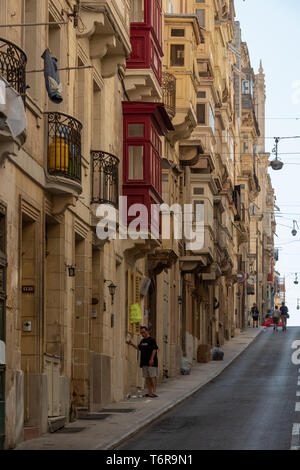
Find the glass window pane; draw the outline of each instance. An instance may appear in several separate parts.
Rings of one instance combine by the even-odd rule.
[[[171,36],[174,37],[184,37],[185,35],[185,30],[183,29],[171,29]]]
[[[205,10],[203,9],[196,9],[196,14],[199,20],[200,26],[204,28],[205,26]]]
[[[197,118],[198,124],[205,124],[206,122],[206,107],[205,103],[198,103],[196,108],[197,110]]]
[[[209,114],[209,125],[213,131],[214,134],[215,131],[215,120],[213,112],[211,107],[210,105]]]
[[[143,22],[145,21],[144,14],[144,0],[133,0],[131,1],[130,16],[130,22]]]
[[[144,135],[144,124],[135,123],[133,124],[129,124],[128,127],[128,136],[131,137],[143,137]]]
[[[0,298],[0,339],[3,340],[5,339],[4,322],[5,309],[4,308],[4,300],[1,300]]]
[[[6,251],[5,248],[5,215],[0,213],[0,253],[2,252],[4,255]]]
[[[3,293],[5,293],[5,269],[4,267],[0,265],[0,294]]]
[[[129,160],[129,179],[132,180],[143,180],[143,158],[144,150],[143,146],[129,146],[129,152],[128,150]]]
[[[173,66],[184,66],[184,45],[180,44],[173,44],[171,45],[170,54],[170,65]]]

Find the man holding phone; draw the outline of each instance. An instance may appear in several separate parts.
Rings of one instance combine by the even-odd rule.
[[[137,347],[131,340],[127,343],[141,352],[140,366],[143,370],[143,376],[145,379],[148,390],[148,394],[144,395],[147,397],[154,398],[158,397],[156,394],[156,382],[158,375],[158,360],[157,355],[158,347],[155,340],[151,337],[148,328],[144,326],[140,327],[140,331],[142,339]]]

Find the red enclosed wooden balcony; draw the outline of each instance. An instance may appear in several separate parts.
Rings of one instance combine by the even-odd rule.
[[[168,131],[174,129],[163,103],[133,102],[123,102],[123,123],[124,127],[123,134],[124,138],[123,173],[123,195],[127,196],[127,204],[128,208],[135,204],[143,204],[147,208],[149,216],[149,225],[152,204],[162,204],[162,167],[161,163],[162,159],[162,149],[161,136],[166,135]]]
[[[161,60],[163,55],[162,46],[162,11],[161,0],[141,0],[133,2],[131,14],[130,36],[132,51],[129,59],[126,65],[127,69],[152,69],[160,85],[162,78],[162,65]]]

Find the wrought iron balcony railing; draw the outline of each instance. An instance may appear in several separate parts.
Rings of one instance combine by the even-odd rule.
[[[119,184],[118,179],[119,175],[118,173],[119,159],[115,156],[109,153],[101,151],[97,151],[91,151],[93,168],[92,183],[92,203],[105,204],[110,204],[117,208],[118,206],[118,192]]]
[[[162,81],[163,99],[165,106],[165,108],[171,119],[175,116],[176,110],[176,79],[172,74],[165,72],[162,75]]]
[[[25,104],[26,84],[26,71],[27,57],[24,51],[16,45],[7,40],[3,38],[0,38],[0,76],[2,75],[13,88],[21,95]]]
[[[48,160],[48,173],[55,176],[62,176],[81,183],[81,137],[82,125],[79,121],[72,117],[63,113],[53,112],[44,113],[47,115]]]

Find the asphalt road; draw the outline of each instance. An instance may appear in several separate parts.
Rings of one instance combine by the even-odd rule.
[[[299,370],[299,366],[292,364],[292,343],[296,340],[300,340],[300,328],[288,328],[286,333],[274,331],[270,329],[260,334],[251,346],[229,367],[217,378],[203,388],[192,397],[125,443],[119,450],[289,450],[291,446],[293,423],[300,423],[300,412],[296,412],[295,408]]]

